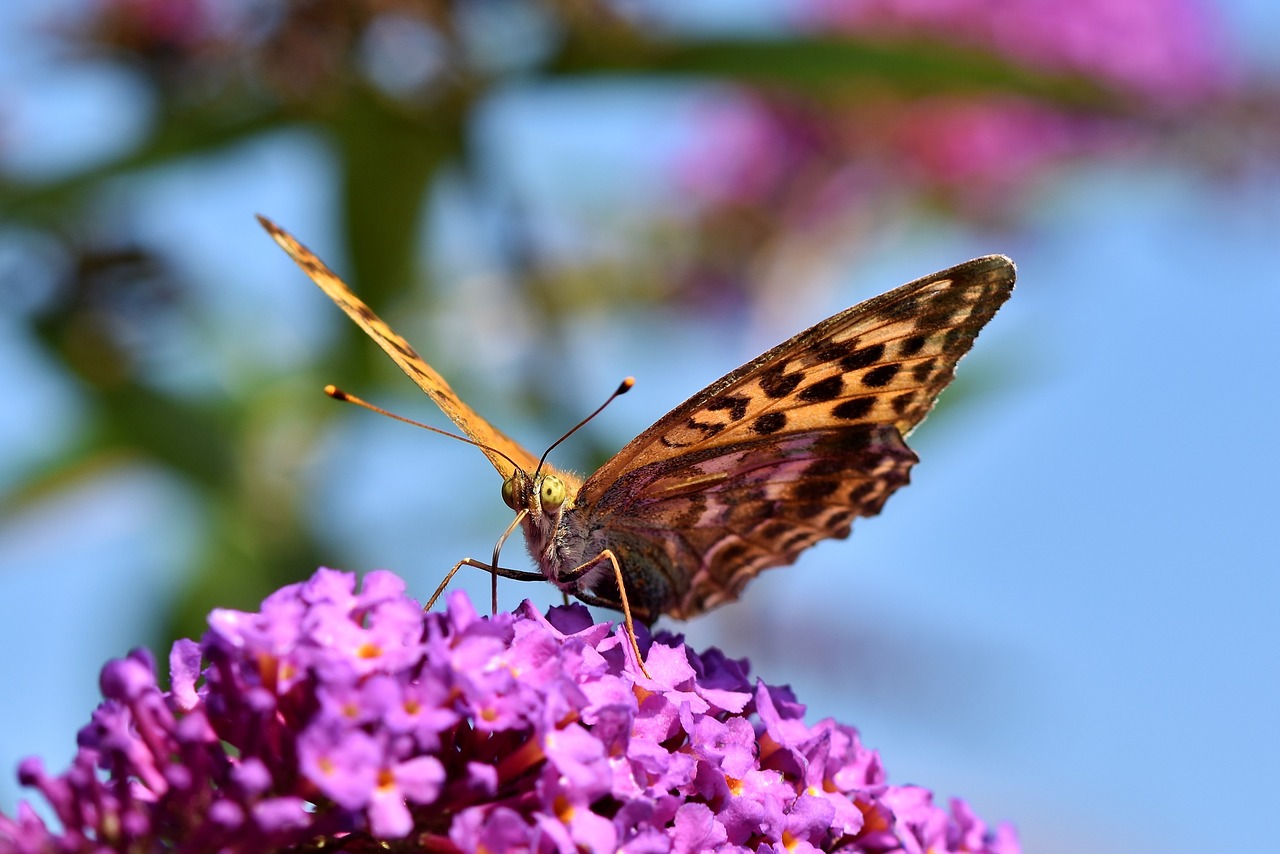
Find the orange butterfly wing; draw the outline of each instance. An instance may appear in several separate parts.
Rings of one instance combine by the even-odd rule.
[[[495,428],[461,400],[445,380],[401,337],[384,322],[361,300],[315,255],[286,231],[264,217],[258,216],[258,220],[273,238],[320,288],[363,330],[388,354],[391,358],[441,409],[469,437],[481,444],[481,449],[505,481],[513,472],[512,463],[501,455],[507,456],[528,473],[537,467],[538,459],[513,440]]]

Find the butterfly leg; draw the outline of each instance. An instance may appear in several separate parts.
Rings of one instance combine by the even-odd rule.
[[[614,553],[606,548],[600,554],[569,572],[561,575],[556,581],[563,583],[576,581],[606,560],[611,564],[619,593],[619,602],[615,603],[596,598],[584,592],[574,594],[580,599],[588,604],[599,605],[616,609],[621,606],[627,636],[637,664],[646,678],[651,678],[645,666],[635,634],[632,613],[628,600],[620,565]]]
[[[538,573],[500,568],[498,564],[500,552],[506,540],[527,515],[528,510],[520,510],[496,542],[491,563],[485,564],[470,558],[459,561],[444,578],[423,609],[430,610],[460,567],[466,565],[487,570],[491,575],[491,614],[496,615],[498,610],[497,581],[498,576],[524,581],[536,581],[545,580],[544,576]]]
[[[458,570],[464,565],[482,569],[492,574],[495,578],[499,576],[520,581],[546,581],[545,576],[538,572],[516,570],[504,568],[489,564],[470,558],[466,558],[455,564],[442,581],[424,607],[424,611],[432,608]]]

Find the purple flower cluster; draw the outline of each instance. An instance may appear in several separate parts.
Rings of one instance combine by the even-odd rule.
[[[1020,849],[1010,826],[990,829],[960,800],[943,809],[920,787],[887,785],[877,753],[863,747],[855,730],[828,719],[810,727],[790,691],[747,680],[746,665],[714,650],[696,654],[674,635],[643,636],[648,677],[634,665],[624,633],[609,624],[594,624],[583,606],[553,608],[545,617],[526,603],[514,613],[480,618],[462,594],[452,596],[445,613],[422,613],[392,573],[370,573],[358,591],[353,575],[322,569],[309,580],[272,594],[258,613],[215,611],[202,644],[179,640],[171,655],[172,688],[161,692],[150,657],[140,651],[106,665],[101,678],[105,700],[79,735],[79,752],[66,774],[50,777],[35,759],[22,763],[19,779],[41,791],[63,827],[50,829],[25,802],[13,818],[0,815],[0,850],[21,852],[179,849],[185,851],[341,850],[694,852],[713,851],[982,852],[1012,854]]]

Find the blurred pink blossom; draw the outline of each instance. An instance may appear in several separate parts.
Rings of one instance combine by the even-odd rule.
[[[983,185],[1005,188],[1024,182],[1032,173],[1062,159],[1114,147],[1126,137],[1120,129],[1101,120],[1069,115],[1046,105],[1017,98],[970,100],[937,98],[916,102],[903,109],[891,133],[891,143],[901,158],[904,172],[927,184],[973,187]]]
[[[767,210],[767,216],[791,227],[805,228],[831,219],[852,205],[882,198],[885,192],[937,192],[984,199],[1026,181],[1033,173],[1071,157],[1113,150],[1134,137],[1120,125],[1096,116],[1067,114],[1052,106],[1013,96],[977,98],[937,97],[905,102],[890,102],[818,117],[792,104],[743,91],[738,98],[717,100],[707,111],[697,143],[685,152],[674,167],[677,183],[703,205],[713,207],[759,207]]]
[[[808,0],[802,17],[810,26],[895,35],[939,35],[960,43],[994,50],[1018,63],[1048,71],[1080,75],[1160,104],[1179,106],[1209,98],[1229,87],[1234,74],[1222,25],[1199,0],[1075,0],[1069,3],[1048,3],[1038,0]]]
[[[802,114],[799,109],[787,109],[783,104],[756,97],[749,91],[742,91],[739,97],[719,95],[707,102],[705,110],[698,118],[700,132],[697,144],[680,158],[675,167],[676,180],[697,198],[720,204],[753,203],[778,192],[796,177],[797,172],[828,147],[820,123]]]

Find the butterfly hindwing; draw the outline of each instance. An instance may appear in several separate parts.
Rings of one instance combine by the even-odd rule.
[[[802,551],[824,539],[847,537],[855,517],[875,515],[892,492],[906,484],[917,458],[892,426],[868,425],[794,433],[770,443],[756,442],[702,449],[682,458],[650,464],[627,474],[608,498],[625,501],[625,507],[596,506],[613,534],[631,543],[642,537],[662,546],[662,551],[645,550],[643,563],[632,562],[627,580],[654,572],[659,578],[646,586],[665,592],[665,602],[644,602],[642,608],[684,619],[736,598],[747,582],[765,568],[792,563]]]

